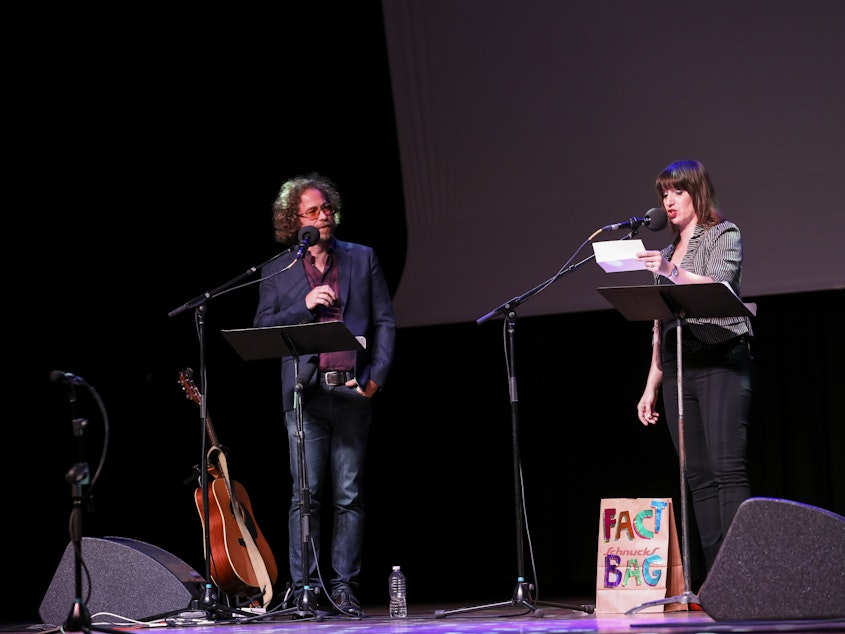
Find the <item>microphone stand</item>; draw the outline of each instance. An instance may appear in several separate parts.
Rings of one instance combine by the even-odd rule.
[[[524,559],[524,501],[521,484],[522,476],[518,437],[518,409],[517,386],[515,367],[515,337],[517,316],[516,309],[526,301],[565,275],[573,272],[595,258],[594,254],[577,263],[561,269],[556,275],[521,295],[513,298],[477,320],[479,325],[493,317],[504,314],[507,334],[508,378],[512,432],[513,475],[514,483],[516,534],[517,574],[516,586],[510,600],[494,603],[447,610],[435,610],[435,618],[441,618],[450,615],[510,606],[526,608],[538,617],[544,617],[544,612],[539,605],[576,610],[592,614],[595,608],[591,605],[562,604],[536,601],[532,599],[533,585],[526,581]],[[636,235],[638,223],[631,223],[632,231],[622,239],[629,239]],[[600,229],[590,237],[589,241],[604,229]]]
[[[204,304],[209,300],[229,290],[234,290],[233,286],[242,280],[254,274],[263,267],[284,255],[291,252],[299,246],[295,245],[275,255],[260,265],[253,266],[231,280],[209,291],[203,293],[168,313],[168,317],[174,317],[190,309],[196,308]]]
[[[252,613],[221,605],[218,601],[211,582],[211,555],[208,471],[208,461],[206,441],[207,418],[207,376],[205,352],[205,317],[207,310],[206,305],[209,300],[223,293],[240,287],[235,285],[278,258],[296,249],[298,245],[294,245],[272,257],[260,265],[251,267],[244,272],[212,290],[203,293],[168,313],[168,317],[174,317],[190,309],[196,309],[195,316],[199,339],[201,388],[204,395],[200,400],[200,415],[202,427],[200,478],[204,534],[205,590],[198,606],[196,600],[192,600],[185,617],[196,619],[196,614],[193,610],[200,609],[205,611],[207,618],[222,617],[226,618],[255,616]]]
[[[71,409],[73,434],[76,439],[78,461],[69,469],[65,476],[66,481],[70,483],[73,505],[71,516],[70,528],[74,557],[74,585],[75,599],[61,630],[65,632],[83,632],[88,634],[92,631],[120,634],[119,630],[94,626],[86,603],[83,599],[83,588],[82,571],[84,567],[82,552],[82,506],[84,499],[88,498],[104,461],[108,443],[108,420],[98,394],[91,386],[84,382],[81,384],[89,389],[103,412],[106,429],[102,456],[99,467],[92,481],[89,477],[90,473],[89,466],[85,460],[83,433],[88,424],[88,419],[76,417],[76,397],[75,386],[71,381],[67,384],[67,396]],[[84,493],[84,487],[90,484],[87,497]]]
[[[206,434],[208,416],[207,407],[207,393],[205,347],[205,319],[206,307],[204,303],[196,307],[196,320],[200,345],[200,370],[201,378],[200,382],[203,396],[200,400],[200,413],[202,434],[201,448],[200,485],[202,501],[204,540],[204,553],[206,582],[203,594],[196,607],[205,611],[205,619],[225,618],[230,619],[237,615],[248,616],[250,613],[219,604],[211,582],[211,551],[209,491],[208,468],[208,452]],[[196,618],[195,612],[189,612],[187,616]]]

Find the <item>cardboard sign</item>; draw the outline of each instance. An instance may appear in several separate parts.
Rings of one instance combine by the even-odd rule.
[[[671,498],[613,498],[601,500],[599,524],[596,593],[596,613],[622,613],[648,602],[680,595],[684,592],[683,570]],[[641,613],[683,610],[687,607],[680,602],[642,608]]]

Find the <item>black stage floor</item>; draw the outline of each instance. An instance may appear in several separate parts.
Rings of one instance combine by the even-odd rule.
[[[570,598],[553,601],[532,603],[527,607],[520,604],[409,605],[409,616],[404,619],[388,619],[386,606],[364,606],[364,617],[356,618],[318,613],[316,617],[300,618],[294,614],[275,615],[271,612],[250,617],[227,618],[223,615],[185,620],[181,623],[162,619],[131,623],[114,615],[101,613],[91,615],[92,631],[116,631],[154,629],[171,631],[189,630],[190,634],[251,634],[324,632],[328,634],[350,634],[435,633],[439,634],[478,633],[510,634],[595,633],[674,634],[795,632],[810,633],[845,632],[845,619],[828,620],[716,621],[697,606],[674,606],[682,609],[666,612],[642,611],[632,614],[594,613],[592,599]],[[51,633],[69,632],[79,628],[64,629],[60,624],[46,624],[34,622],[0,625],[0,632],[28,632]]]

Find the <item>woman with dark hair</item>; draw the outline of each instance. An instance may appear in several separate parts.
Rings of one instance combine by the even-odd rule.
[[[752,398],[753,360],[750,349],[751,326],[748,317],[689,318],[683,320],[682,348],[685,478],[690,492],[707,574],[710,569],[740,504],[751,495],[747,453],[748,420]],[[743,258],[741,235],[738,227],[721,215],[712,181],[704,166],[696,160],[680,160],[669,165],[657,176],[655,187],[673,234],[673,242],[660,251],[645,251],[636,255],[654,275],[656,284],[694,284],[727,282],[739,297]],[[660,416],[655,409],[660,388],[669,429],[675,448],[679,451],[677,372],[677,320],[654,321],[651,364],[644,392],[637,406],[638,419],[645,425],[655,424]]]

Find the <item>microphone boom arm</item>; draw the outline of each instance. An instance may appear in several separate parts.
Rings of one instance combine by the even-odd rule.
[[[498,315],[513,311],[523,303],[553,283],[561,277],[575,271],[583,265],[595,258],[595,253],[577,263],[569,266],[565,266],[556,274],[552,277],[519,296],[513,298],[476,320],[478,325]],[[620,240],[627,240],[638,234],[638,225],[632,227],[630,232]],[[606,229],[604,228],[598,230],[586,240],[578,250],[579,252],[584,244],[591,241],[591,239]]]
[[[491,318],[504,313],[513,311],[526,301],[555,282],[559,278],[576,270],[586,263],[595,258],[594,254],[581,261],[568,267],[564,268],[552,277],[519,296],[513,298],[475,321],[479,325]]]
[[[287,249],[273,256],[258,266],[253,266],[237,276],[213,289],[205,292],[184,304],[169,312],[168,317],[174,317],[186,311],[197,307],[201,305],[237,284],[242,280],[252,275],[265,266],[283,255],[292,252],[299,245],[293,245]]]

